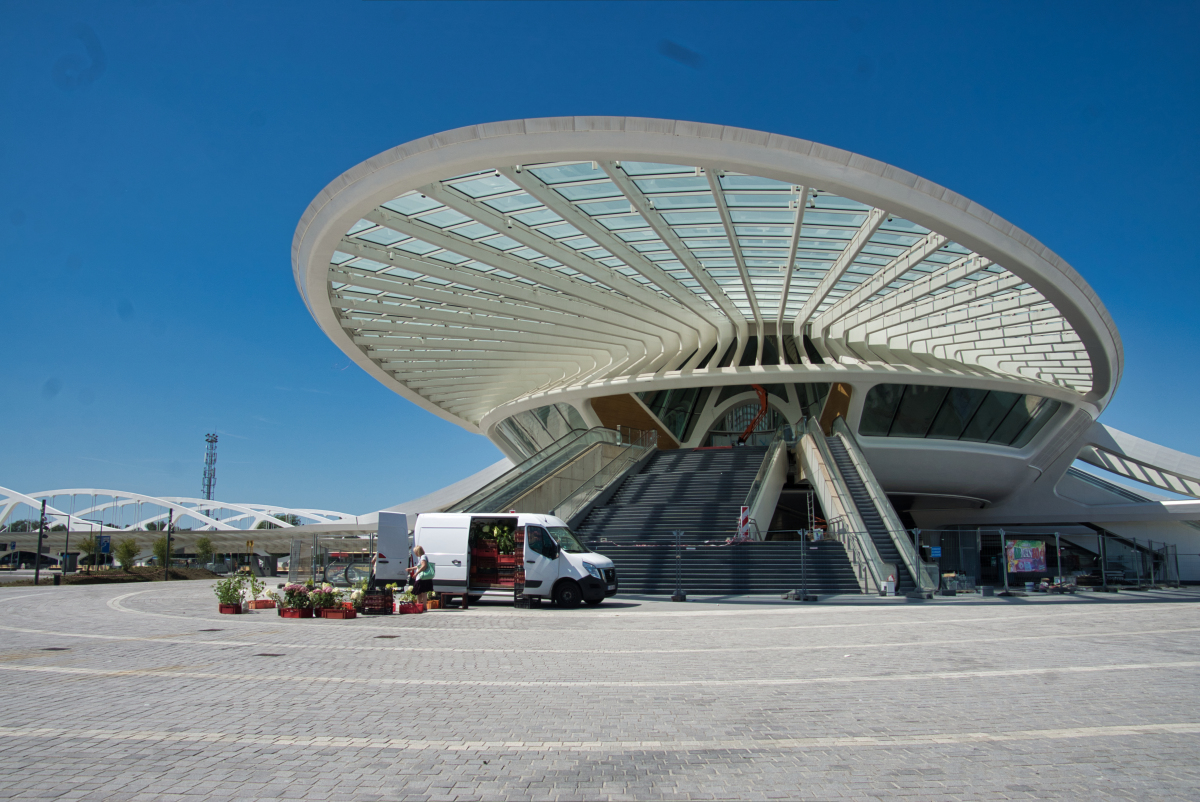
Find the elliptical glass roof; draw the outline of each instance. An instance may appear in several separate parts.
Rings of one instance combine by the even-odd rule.
[[[1060,313],[1039,291],[991,260],[908,219],[825,189],[692,165],[610,161],[573,161],[524,165],[504,164],[428,184],[379,205],[345,231],[329,265],[329,299],[342,325],[370,358],[410,389],[472,423],[502,402],[546,388],[621,376],[763,364],[764,355],[785,365],[878,364],[1026,379],[1086,393],[1091,387],[1091,365],[1083,343]]]

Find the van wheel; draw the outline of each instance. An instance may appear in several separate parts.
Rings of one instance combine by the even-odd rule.
[[[577,583],[572,580],[565,580],[556,587],[554,593],[554,600],[557,605],[564,608],[575,608],[579,607],[582,601],[582,596],[581,591]]]
[[[483,594],[470,594],[468,597],[469,604],[473,605],[479,602],[483,598]]]
[[[585,600],[589,606],[597,606],[601,604],[604,600],[604,598],[598,598],[600,599]]]

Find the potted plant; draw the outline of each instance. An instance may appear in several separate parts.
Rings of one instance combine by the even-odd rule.
[[[308,593],[313,609],[317,612],[313,613],[324,618],[327,611],[340,606],[340,593],[331,585],[326,582],[321,585],[313,587]]]
[[[425,611],[424,605],[420,604],[417,600],[415,595],[410,592],[404,592],[394,597],[395,599],[395,608],[397,613],[404,614],[420,613]]]
[[[258,598],[263,592],[265,585],[256,577],[252,575],[249,578],[249,588],[251,599],[249,602],[249,609],[270,609],[276,606],[275,602],[272,598],[262,599]]]
[[[242,578],[238,576],[232,576],[214,583],[213,590],[219,601],[219,612],[223,614],[240,614],[242,610],[242,604],[246,591]]]
[[[279,608],[280,617],[291,618],[313,618],[312,602],[308,588],[304,585],[292,583],[287,585],[283,588],[284,592],[283,606]]]

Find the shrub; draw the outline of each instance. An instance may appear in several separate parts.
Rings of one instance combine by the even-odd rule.
[[[137,542],[134,538],[129,537],[117,541],[113,554],[122,569],[128,572],[133,566],[135,560],[140,552]]]
[[[213,587],[214,592],[220,604],[241,604],[244,600],[246,589],[244,579],[238,575],[234,575],[215,583]]]

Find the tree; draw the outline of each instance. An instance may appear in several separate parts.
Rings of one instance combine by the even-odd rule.
[[[158,564],[164,566],[168,564],[169,557],[168,550],[168,540],[165,534],[155,540],[152,547],[153,553]]]
[[[114,551],[114,557],[124,571],[128,572],[140,552],[137,542],[134,538],[123,538],[116,543]]]
[[[214,552],[212,541],[208,537],[202,536],[195,541],[195,550],[198,560],[202,565],[210,563],[212,560]]]
[[[80,564],[94,564],[94,556],[99,550],[99,544],[96,538],[91,535],[86,535],[76,541],[76,546],[83,557]]]
[[[167,527],[166,522],[157,522],[151,521],[146,526],[146,530],[151,531],[165,531]]]

